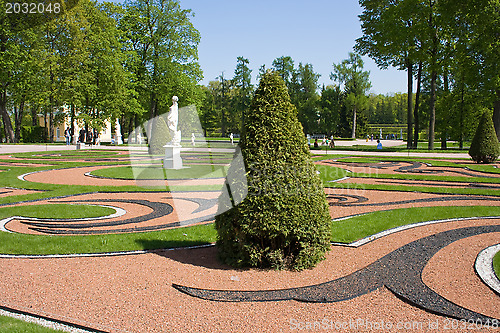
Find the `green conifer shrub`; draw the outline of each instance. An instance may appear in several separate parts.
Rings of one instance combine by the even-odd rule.
[[[287,89],[279,74],[267,71],[262,77],[249,111],[245,116],[245,123],[240,142],[241,155],[244,163],[232,163],[226,178],[226,189],[240,188],[239,193],[234,191],[230,194],[232,207],[228,207],[228,200],[219,199],[219,213],[216,217],[215,224],[218,233],[217,242],[219,258],[227,264],[238,267],[252,267],[299,270],[313,267],[324,258],[324,253],[330,249],[330,217],[323,186],[309,152],[295,106],[291,102]],[[228,175],[242,173],[246,176],[246,186],[243,190],[241,177],[235,176],[231,179]],[[245,191],[246,197],[240,194]]]
[[[149,154],[154,155],[161,155],[165,153],[165,148],[162,147],[171,141],[171,136],[164,118],[165,114],[152,119],[152,123],[151,136],[148,147],[149,151]]]
[[[492,118],[489,112],[484,112],[482,116],[473,139],[469,150],[469,154],[475,163],[491,163],[497,160],[497,159],[500,154],[500,149],[499,142],[496,135]]]

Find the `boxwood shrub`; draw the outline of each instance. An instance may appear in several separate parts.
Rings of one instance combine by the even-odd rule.
[[[497,159],[500,154],[500,148],[498,139],[494,127],[492,118],[489,112],[484,112],[482,116],[471,144],[469,151],[469,155],[471,156],[472,160],[478,163],[491,163],[497,160]]]
[[[330,247],[330,217],[323,187],[306,145],[302,127],[297,118],[297,110],[291,102],[286,86],[280,76],[274,72],[267,72],[263,76],[255,93],[250,110],[245,115],[245,122],[239,145],[244,163],[233,163],[227,174],[245,173],[247,183],[246,196],[243,198],[233,191],[231,203],[240,203],[227,210],[227,200],[219,199],[219,208],[220,214],[216,216],[215,225],[218,234],[217,243],[219,258],[227,264],[238,267],[254,267],[299,270],[313,267],[324,258],[324,254]],[[226,180],[227,189],[234,186],[228,176]]]

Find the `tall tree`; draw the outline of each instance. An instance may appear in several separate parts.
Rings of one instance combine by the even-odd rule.
[[[149,111],[148,118],[151,119],[162,113],[167,112],[174,94],[184,103],[190,103],[193,96],[198,94],[197,82],[201,79],[202,73],[199,65],[197,48],[200,40],[200,35],[190,20],[193,14],[191,10],[181,8],[179,1],[175,0],[131,0],[126,2],[126,13],[120,21],[121,30],[125,31],[129,42],[128,44],[137,55],[133,59],[135,63],[129,63],[130,68],[133,68],[135,76],[138,81],[137,86],[140,100],[144,108]]]
[[[100,131],[104,126],[104,120],[113,121],[124,111],[124,101],[126,97],[127,77],[124,70],[123,64],[125,60],[120,41],[120,32],[116,26],[116,21],[110,16],[116,8],[110,4],[98,5],[86,0],[82,0],[79,5],[82,9],[88,23],[83,29],[83,41],[87,55],[81,64],[80,83],[81,106],[79,117],[90,127]]]
[[[333,64],[334,70],[330,75],[330,79],[337,82],[344,87],[344,91],[346,95],[346,102],[352,110],[352,125],[351,138],[356,138],[357,111],[365,105],[367,98],[366,94],[371,87],[371,83],[369,77],[369,71],[364,71],[363,69],[364,63],[359,54],[351,52],[349,54],[349,58],[344,60],[338,64]]]
[[[442,0],[442,6],[447,9],[442,13],[446,18],[448,33],[452,35],[459,43],[462,58],[467,57],[466,61],[468,62],[464,75],[464,79],[471,84],[476,83],[483,92],[490,92],[493,100],[493,120],[497,136],[500,142],[500,55],[498,51],[500,44],[500,0],[478,0],[462,1]]]
[[[298,109],[298,118],[301,123],[306,133],[313,133],[319,131],[318,124],[320,114],[318,106],[319,96],[317,92],[319,86],[318,82],[320,74],[314,72],[313,65],[311,64],[305,64],[299,63],[299,65],[292,80],[291,84],[294,87],[290,88],[292,101]]]
[[[237,124],[236,129],[237,133],[241,133],[241,126],[244,121],[244,115],[246,111],[250,106],[251,99],[252,97],[253,87],[251,83],[251,74],[252,70],[248,67],[249,63],[249,60],[245,58],[240,56],[237,60],[236,68],[234,73],[233,82],[235,92],[232,105],[233,105],[233,110],[236,115]]]
[[[218,94],[218,102],[221,112],[220,111],[221,117],[221,128],[222,136],[225,138],[226,134],[229,121],[228,120],[228,110],[230,106],[230,94],[231,86],[232,82],[224,78],[224,72],[222,72],[220,76],[216,78],[221,81],[220,82]]]
[[[320,131],[323,133],[337,135],[341,135],[340,124],[340,111],[344,103],[343,98],[343,94],[338,86],[323,86],[321,92],[321,96],[319,101],[320,121]]]
[[[426,23],[421,14],[423,3],[419,0],[360,0],[360,5],[364,8],[360,18],[362,24],[363,36],[356,40],[355,49],[362,54],[370,56],[382,69],[391,66],[407,71],[407,148],[412,147],[413,113],[413,80],[415,64],[422,58],[423,49],[422,44],[423,31],[426,27]]]
[[[290,87],[291,81],[295,71],[294,62],[290,56],[283,56],[273,60],[272,66],[273,70],[274,70],[279,73],[286,85],[290,91]]]

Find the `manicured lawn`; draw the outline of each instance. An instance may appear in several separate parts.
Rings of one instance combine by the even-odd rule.
[[[350,218],[332,223],[332,242],[349,243],[372,235],[382,231],[404,225],[427,221],[447,219],[451,218],[470,217],[493,216],[500,216],[500,207],[476,206],[466,206],[462,207],[456,206],[447,206],[443,207],[422,207],[402,209],[398,209],[387,211],[378,211]]]
[[[34,235],[0,232],[0,253],[5,254],[31,254],[35,255],[44,254],[98,253],[141,250],[172,248],[179,247],[201,245],[214,243],[216,239],[216,234],[213,224],[207,224],[152,232],[98,235],[74,236],[57,236]]]
[[[327,182],[331,182],[351,175],[353,174],[349,172],[344,169],[332,166],[322,165],[316,165],[317,170],[320,172],[319,176],[325,185],[330,184]]]
[[[170,248],[208,244],[216,242],[216,232],[213,224],[206,224],[153,232],[101,235],[77,236],[67,236],[61,237],[0,233],[0,253],[9,254],[60,254],[83,253],[97,253]],[[332,242],[349,243],[385,230],[399,226],[426,221],[460,217],[500,216],[500,207],[486,207],[482,206],[456,207],[428,207],[400,209],[389,211],[380,211],[350,218],[342,221],[332,222]]]
[[[112,158],[119,156],[120,152],[116,151],[105,150],[91,149],[85,149],[83,150],[59,151],[38,152],[18,153],[12,155],[16,158],[31,159],[63,159],[84,159],[103,158],[107,157]]]
[[[5,316],[0,316],[0,333],[49,333],[62,332],[64,331],[51,329],[37,324],[27,322],[17,319]]]
[[[423,163],[430,164],[430,167],[448,167],[457,168],[461,169],[466,168],[477,171],[484,172],[500,174],[500,169],[496,168],[494,164],[480,164],[460,163],[464,161],[458,158],[456,162],[448,161],[453,159],[448,158],[444,161],[439,158],[428,159],[424,158],[400,157],[368,157],[364,158],[356,157],[349,158],[343,158],[338,161],[348,163],[372,163],[374,164],[382,162],[392,162],[396,161],[405,162],[418,162]],[[324,157],[319,159],[325,159]]]
[[[0,208],[0,219],[7,218],[13,216],[18,216],[38,218],[69,219],[78,218],[89,218],[105,216],[115,213],[114,209],[106,207],[87,205],[52,204],[48,205],[31,205],[11,207],[6,207]]]
[[[120,234],[79,236],[41,236],[18,234],[0,233],[0,253],[11,254],[48,254],[95,253],[179,247],[213,243],[217,239],[213,224],[206,224],[153,232]],[[500,207],[444,207],[399,209],[391,211],[380,211],[332,223],[332,242],[351,242],[378,232],[401,225],[431,220],[459,217],[500,215]],[[144,192],[144,188],[137,186],[111,187],[95,186],[73,186],[23,182],[17,178],[20,174],[46,169],[104,164],[109,163],[105,161],[86,162],[54,161],[60,157],[78,158],[116,158],[117,151],[96,151],[42,152],[43,159],[52,160],[55,167],[7,167],[8,171],[1,172],[0,187],[6,186],[40,190],[41,192],[20,196],[0,197],[0,204],[83,193],[129,191]],[[499,190],[493,189],[430,187],[418,187],[399,185],[370,185],[342,184],[331,182],[348,176],[369,177],[371,174],[354,174],[334,166],[316,165],[325,186],[421,192],[493,195],[500,195]],[[45,218],[71,218],[94,217],[112,214],[113,209],[88,205],[54,205],[19,206],[18,208],[0,207],[0,219],[14,215]],[[188,151],[185,155],[188,168],[179,170],[168,170],[167,178],[174,179],[225,177],[228,166],[191,164],[197,162],[223,158],[228,159],[232,154]],[[459,167],[464,166],[452,162],[429,159],[378,157],[376,158],[354,158],[342,159],[350,162],[377,163],[381,161],[419,161],[438,166],[448,166]],[[134,170],[129,164],[95,171],[95,175],[112,178],[134,179]],[[159,161],[157,166],[139,168],[140,178],[145,179],[156,178],[158,174],[166,177]],[[219,190],[221,185],[213,186],[147,189],[152,191],[180,190],[184,191],[203,190]],[[456,176],[446,180],[462,181],[467,183],[485,181],[498,183],[499,179],[469,178]],[[387,175],[387,177],[433,180],[437,176],[421,175]],[[18,157],[33,158],[33,153],[16,154],[16,162],[30,163]],[[477,171],[500,172],[491,166],[477,165]]]
[[[93,171],[91,175],[102,177],[118,179],[188,179],[211,178],[216,178],[225,177],[228,168],[227,166],[213,165],[190,165],[190,166],[182,169],[174,170],[168,170],[164,169],[160,166],[149,166],[145,167],[137,166],[127,166],[123,167],[107,168]]]
[[[500,252],[498,252],[495,256],[493,260],[493,264],[494,270],[498,278],[500,279]]]

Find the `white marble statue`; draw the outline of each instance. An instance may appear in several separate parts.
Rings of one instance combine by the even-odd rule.
[[[121,131],[121,127],[118,117],[115,122],[115,143],[116,145],[120,145],[123,144],[122,136]]]
[[[172,100],[173,104],[170,108],[170,110],[167,115],[167,124],[172,140],[167,144],[170,144],[176,146],[180,146],[181,140],[181,131],[177,130],[178,122],[178,97],[173,95]]]

